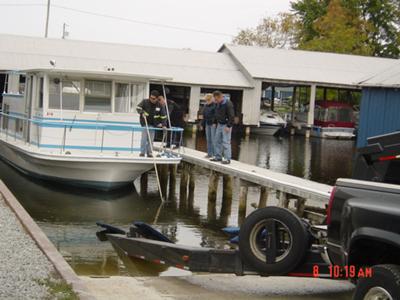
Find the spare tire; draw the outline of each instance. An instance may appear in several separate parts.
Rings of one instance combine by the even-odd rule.
[[[276,207],[266,207],[255,211],[248,216],[241,227],[239,234],[239,249],[243,262],[251,266],[264,275],[281,275],[289,273],[297,267],[304,259],[309,247],[309,234],[304,224],[299,217],[287,209]],[[267,251],[267,242],[270,246]]]

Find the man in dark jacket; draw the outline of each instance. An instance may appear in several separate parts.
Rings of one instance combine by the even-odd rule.
[[[232,127],[234,123],[234,108],[232,102],[226,99],[223,94],[219,91],[215,91],[213,94],[216,104],[214,119],[217,126],[215,136],[215,156],[211,161],[222,161],[223,164],[229,164],[231,159],[231,137]]]
[[[169,113],[170,122],[171,127],[179,127],[183,128],[184,127],[183,122],[183,115],[182,111],[180,107],[175,101],[168,99],[166,100],[163,95],[162,95],[158,97],[160,102],[161,106],[163,106],[166,111],[166,113]],[[176,132],[168,131],[168,134],[166,140],[167,141],[166,146],[167,148],[171,146],[171,141],[174,146],[179,146],[180,138],[180,134]],[[168,105],[168,111],[166,108],[167,103]],[[169,125],[167,121],[167,125],[169,128]]]
[[[167,118],[165,108],[158,102],[159,92],[155,90],[151,91],[149,99],[145,99],[140,102],[137,107],[137,111],[140,115],[140,123],[143,128],[142,133],[140,151],[140,156],[144,157],[147,152],[147,157],[152,157],[150,143],[153,143],[154,139],[155,132],[154,127],[161,128],[166,128],[166,124]],[[149,131],[150,136],[148,137],[146,126],[146,120]]]

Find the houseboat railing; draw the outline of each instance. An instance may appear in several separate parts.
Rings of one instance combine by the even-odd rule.
[[[99,148],[96,144],[89,150],[99,150],[102,154],[106,149],[105,144],[106,140],[105,135],[106,132],[130,132],[130,147],[123,150],[132,153],[134,152],[134,140],[135,132],[141,132],[147,129],[138,123],[127,124],[116,121],[91,122],[91,120],[81,121],[75,119],[71,120],[63,120],[59,119],[50,121],[39,118],[27,118],[21,115],[13,113],[0,112],[0,133],[4,134],[7,141],[9,138],[10,134],[14,134],[14,140],[22,140],[31,145],[41,148],[41,135],[40,128],[60,128],[62,136],[60,144],[52,145],[54,149],[60,147],[60,153],[64,154],[68,147],[79,148],[79,146],[86,147],[81,145],[69,145],[67,131],[78,130],[93,130],[96,139],[99,131],[101,132],[101,143]],[[158,147],[160,152],[172,150],[172,144],[167,148],[165,143],[167,132],[173,137],[179,134],[179,142],[177,146],[182,146],[183,136],[183,128],[174,127],[170,128],[164,128],[150,127],[149,131],[162,132],[163,136],[160,147]],[[36,129],[36,141],[32,135],[34,126]],[[21,129],[17,120],[20,120],[23,124]],[[14,120],[14,126],[10,126],[10,120]]]

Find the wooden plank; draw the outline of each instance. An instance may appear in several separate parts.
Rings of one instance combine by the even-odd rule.
[[[286,174],[280,173],[263,168],[255,166],[232,160],[230,165],[224,165],[218,162],[212,162],[208,159],[204,158],[204,152],[199,151],[188,148],[184,148],[180,153],[182,157],[183,161],[198,165],[205,168],[224,174],[230,175],[259,185],[303,198],[313,200],[324,203],[328,203],[332,186],[327,185]]]

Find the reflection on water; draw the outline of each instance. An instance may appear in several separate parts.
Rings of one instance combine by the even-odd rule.
[[[95,222],[99,220],[126,228],[134,219],[153,223],[159,204],[157,188],[154,173],[149,173],[148,193],[140,193],[140,179],[133,185],[124,189],[108,193],[83,190],[32,179],[22,175],[4,163],[0,161],[0,177],[17,197],[25,208],[45,232],[78,274],[87,275],[146,275],[183,274],[180,270],[162,268],[139,261],[128,260],[123,255],[121,260],[109,243],[97,241],[95,234],[97,230]],[[241,161],[278,171],[322,182],[332,183],[337,178],[351,175],[351,161],[354,145],[353,141],[313,140],[307,141],[303,138],[291,138],[280,140],[270,137],[253,137],[249,139],[233,139],[233,155]],[[175,241],[189,245],[199,245],[205,247],[226,247],[226,237],[219,229],[229,225],[238,225],[238,193],[234,191],[232,199],[222,197],[222,187],[219,188],[216,205],[208,205],[207,198],[209,173],[203,169],[195,168],[195,192],[186,201],[179,201],[179,173],[177,180],[176,193],[169,195],[169,200],[162,209],[156,227]],[[196,138],[187,138],[186,143],[201,150],[205,149],[205,139],[200,136]],[[250,204],[258,199],[258,189],[249,188],[248,212],[252,210]]]

